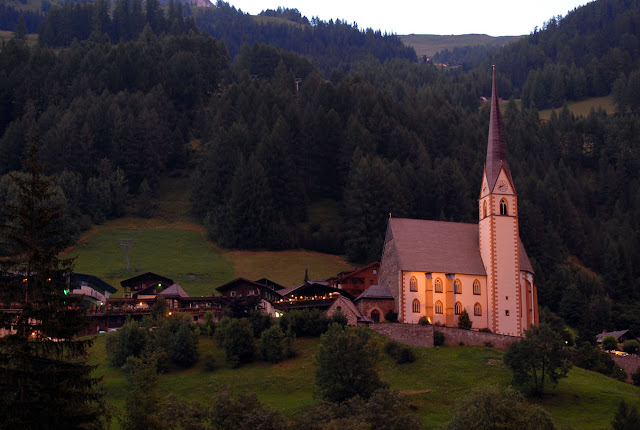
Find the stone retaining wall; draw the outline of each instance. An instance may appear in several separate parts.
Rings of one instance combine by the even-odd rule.
[[[433,326],[429,325],[401,324],[399,323],[373,323],[368,326],[373,330],[389,338],[408,345],[426,347],[433,347]]]
[[[485,346],[490,345],[496,348],[503,349],[507,349],[509,344],[520,339],[519,337],[509,336],[492,333],[487,333],[470,330],[465,330],[456,328],[427,325],[406,324],[398,323],[373,323],[368,326],[373,330],[389,338],[408,345],[426,347],[434,347],[433,338],[435,330],[443,332],[445,336],[445,345],[458,345],[462,343],[466,345],[470,345]]]

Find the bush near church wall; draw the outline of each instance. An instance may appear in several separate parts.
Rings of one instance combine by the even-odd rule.
[[[489,344],[498,349],[507,349],[510,343],[520,340],[520,337],[511,336],[467,330],[456,328],[430,325],[373,323],[368,326],[373,330],[383,335],[399,342],[414,346],[433,347],[433,334],[435,329],[445,334],[445,345],[468,345],[485,346]]]

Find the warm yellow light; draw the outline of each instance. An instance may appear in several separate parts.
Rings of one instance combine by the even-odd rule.
[[[171,316],[172,314],[172,312],[169,312],[168,315]]]

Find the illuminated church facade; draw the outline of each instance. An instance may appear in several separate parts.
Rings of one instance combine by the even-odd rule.
[[[489,131],[486,160],[478,202],[478,224],[472,224],[397,218],[389,218],[381,262],[378,284],[388,286],[393,296],[399,322],[416,324],[422,316],[432,323],[457,328],[459,315],[466,309],[473,324],[472,329],[489,329],[494,333],[519,336],[533,324],[538,324],[537,294],[532,267],[519,236],[518,198],[506,156],[506,150],[494,70]]]

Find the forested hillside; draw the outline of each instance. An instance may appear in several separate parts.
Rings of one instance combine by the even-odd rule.
[[[223,247],[261,249],[305,248],[344,254],[357,264],[379,259],[388,215],[476,223],[478,213],[476,204],[485,156],[489,110],[480,100],[491,93],[491,62],[497,64],[499,93],[505,98],[520,96],[533,74],[567,70],[594,71],[613,51],[630,60],[616,78],[630,95],[638,72],[637,53],[624,54],[625,40],[637,36],[640,26],[618,24],[620,19],[634,20],[638,13],[637,1],[598,0],[584,7],[611,10],[609,14],[579,10],[468,68],[448,71],[429,64],[417,64],[411,50],[397,49],[394,36],[359,30],[343,23],[309,23],[291,11],[268,11],[262,24],[226,5],[185,17],[186,13],[154,8],[154,2],[119,1],[100,25],[95,19],[82,41],[51,42],[76,11],[98,13],[100,3],[68,5],[46,16],[39,47],[29,47],[20,39],[3,44],[0,54],[0,175],[20,169],[25,149],[36,135],[48,174],[56,177],[59,198],[67,204],[70,223],[77,231],[129,211],[131,201],[148,199],[160,179],[178,169],[191,173],[193,210],[206,227],[210,237]],[[524,98],[522,106],[511,101],[503,112],[509,157],[519,198],[521,236],[534,265],[541,302],[586,335],[611,328],[640,330],[640,124],[636,109],[618,99],[619,115],[594,112],[586,118],[575,118],[566,110],[541,123],[534,103]],[[563,63],[565,56],[548,54],[540,45],[559,36],[566,23],[574,22],[579,36],[583,19],[591,24],[606,48],[575,50],[573,63]],[[267,45],[278,30],[301,47]],[[593,79],[586,74],[581,87],[570,87],[587,97],[594,90]],[[0,179],[1,200],[15,198],[8,177]],[[323,222],[312,219],[310,208],[322,207],[330,214]],[[203,31],[215,21],[213,28],[224,33],[214,38]],[[539,63],[529,61],[528,51],[536,52]]]
[[[640,90],[640,80],[633,71],[637,71],[640,57],[640,41],[637,34],[640,23],[640,0],[597,0],[577,9],[563,17],[551,17],[542,29],[535,29],[531,35],[500,50],[483,47],[471,48],[458,48],[435,55],[435,61],[464,64],[467,70],[477,67],[485,69],[495,63],[500,65],[501,72],[505,74],[513,88],[513,93],[502,93],[508,97],[521,98],[526,107],[535,106],[539,109],[562,106],[565,100],[578,100],[611,94],[612,90],[625,107],[637,110],[640,105],[640,98],[628,94],[630,86],[636,95]]]

